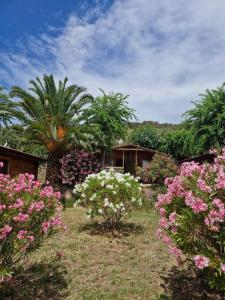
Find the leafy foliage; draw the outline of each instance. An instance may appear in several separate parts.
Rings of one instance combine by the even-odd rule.
[[[0,128],[0,145],[19,150],[28,153],[39,156],[46,157],[47,153],[47,151],[44,146],[39,144],[33,143],[32,139],[29,139],[26,134],[25,135],[24,128],[20,125],[11,125],[9,126]]]
[[[200,165],[193,162],[185,163],[181,166],[180,175],[166,180],[167,189],[167,193],[159,195],[156,206],[160,213],[160,227],[158,231],[159,237],[169,246],[170,252],[174,254],[180,261],[182,252],[188,256],[199,269],[204,271],[209,277],[209,282],[215,287],[225,290],[225,236],[224,232],[225,228],[225,147],[223,153],[216,158],[213,165],[206,164]]]
[[[1,188],[0,193],[0,244],[0,276],[2,281],[9,276],[10,276],[16,264],[20,262],[23,258],[36,249],[42,244],[43,240],[50,236],[56,232],[56,227],[61,225],[61,219],[59,213],[54,216],[59,207],[58,200],[61,194],[53,192],[52,186],[47,186],[42,189],[40,182],[34,180],[34,176],[27,174],[20,174],[17,178],[11,179],[7,175],[0,174],[0,184]],[[0,167],[3,166],[2,162]]]
[[[11,95],[17,97],[20,101],[15,101],[12,106],[8,110],[12,117],[16,118],[24,128],[27,138],[31,140],[35,143],[43,145],[46,149],[48,153],[48,159],[47,178],[53,183],[57,182],[57,178],[55,178],[51,172],[54,167],[55,160],[69,149],[75,145],[80,145],[85,146],[90,137],[90,126],[86,127],[83,121],[81,112],[83,107],[91,102],[93,98],[89,95],[85,94],[86,90],[85,88],[74,85],[67,86],[67,79],[66,77],[62,83],[60,80],[57,87],[52,75],[49,76],[45,75],[42,81],[39,77],[35,80],[31,80],[29,89],[26,91],[16,86],[12,88]]]
[[[195,142],[196,142],[202,146],[202,151],[208,151],[211,147],[215,147],[217,145],[224,146],[225,128],[225,83],[222,86],[216,89],[210,90],[209,89],[203,94],[200,96],[202,97],[201,102],[194,102],[195,106],[194,108],[186,112],[185,115],[187,124],[190,126],[194,135]]]
[[[132,143],[137,144],[150,149],[156,150],[160,149],[161,145],[161,136],[156,129],[151,125],[144,125],[146,126],[142,126],[138,127],[131,133],[130,140]]]
[[[114,228],[119,226],[119,224],[124,217],[127,216],[130,211],[136,207],[142,207],[142,191],[141,186],[137,179],[129,174],[125,174],[117,173],[111,170],[108,172],[104,170],[97,174],[93,174],[88,176],[83,184],[75,186],[74,192],[77,197],[76,204],[82,204],[88,209],[87,214],[90,218],[93,218],[99,216],[103,217],[105,224],[110,228]]]
[[[91,106],[84,111],[84,115],[86,119],[87,124],[96,124],[95,129],[99,138],[98,141],[98,146],[102,149],[103,155],[103,159],[102,163],[104,166],[104,159],[105,151],[110,151],[115,142],[124,137],[126,133],[127,124],[134,116],[134,110],[128,107],[127,97],[120,93],[111,93],[107,95],[102,89],[102,95],[97,97],[92,101]]]
[[[84,151],[85,150],[76,151],[74,150],[67,154],[63,155],[63,156],[60,161],[61,165],[61,179],[63,184],[71,186],[72,185],[74,186],[75,184],[83,182],[87,176],[94,173],[98,173],[100,170],[100,165],[99,163],[92,154]]]
[[[137,173],[138,176],[140,176],[141,180],[146,183],[149,182],[159,184],[163,184],[166,177],[168,177],[175,176],[178,170],[177,166],[176,165],[171,157],[167,155],[159,153],[156,153],[153,158],[152,161],[143,168],[138,168]]]
[[[160,146],[161,151],[162,151],[173,156],[173,158],[177,160],[194,155],[201,153],[202,147],[202,145],[194,142],[193,132],[189,129],[189,130],[184,127],[183,128],[177,129],[173,131],[168,132],[168,133],[163,135],[161,141],[162,139],[161,148]]]
[[[8,94],[4,92],[4,91],[3,87],[0,87],[0,128],[8,123],[10,123],[10,118],[11,120],[9,113],[8,114],[7,110],[10,106],[10,99]]]

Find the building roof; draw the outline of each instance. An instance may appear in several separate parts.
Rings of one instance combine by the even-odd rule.
[[[35,161],[41,163],[46,161],[46,159],[41,157],[30,154],[17,150],[8,147],[2,146],[0,144],[0,155],[2,154],[11,156],[23,158],[29,160]]]
[[[126,151],[144,151],[148,152],[157,153],[158,151],[152,149],[146,148],[136,144],[120,144],[122,145],[118,145],[114,147],[113,146],[113,150]]]
[[[212,153],[206,152],[206,153],[196,156],[194,156],[183,160],[179,163],[194,161],[197,162],[202,163],[206,161],[210,163],[212,163],[213,162],[215,157],[216,157],[216,155]]]

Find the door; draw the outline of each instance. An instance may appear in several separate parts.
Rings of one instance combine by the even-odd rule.
[[[130,152],[132,151],[127,151],[126,153],[125,151],[124,160],[124,173],[130,173],[134,175],[135,175],[136,171],[135,173],[135,158],[134,151]]]

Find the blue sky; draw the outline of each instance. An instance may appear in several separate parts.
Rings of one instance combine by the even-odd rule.
[[[131,95],[129,99],[130,105],[136,109],[138,118],[142,120],[157,120],[161,122],[180,122],[182,113],[192,106],[191,101],[199,99],[198,95],[208,88],[214,88],[222,84],[225,80],[225,21],[224,17],[225,0],[113,0],[1,0],[0,19],[0,84],[8,88],[13,85],[19,85],[26,88],[30,79],[43,74],[52,73],[58,80],[67,76],[71,82],[87,87],[89,92],[95,95],[99,95],[99,88],[103,88],[106,92],[113,91]]]

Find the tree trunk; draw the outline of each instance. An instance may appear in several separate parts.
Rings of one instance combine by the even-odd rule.
[[[102,170],[105,166],[106,153],[106,149],[104,148],[102,148],[101,153],[101,168]]]
[[[50,185],[54,186],[52,187],[59,186],[60,189],[61,182],[60,178],[61,172],[61,167],[60,160],[61,156],[56,154],[57,153],[50,153],[48,156],[47,162],[46,177],[46,181],[48,181]]]

